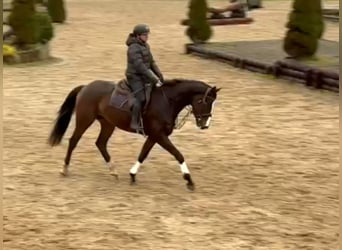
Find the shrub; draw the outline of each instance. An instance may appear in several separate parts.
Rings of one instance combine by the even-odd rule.
[[[47,7],[48,8],[48,12],[52,20],[52,22],[59,23],[63,23],[66,19],[66,13],[65,9],[64,2],[63,0],[48,0]]]
[[[201,43],[206,41],[209,40],[212,35],[212,29],[207,20],[207,9],[208,9],[207,5],[206,0],[190,0],[189,11],[188,15],[189,19],[189,25],[186,31],[187,36],[195,43]]]
[[[12,5],[12,10],[9,16],[9,24],[13,30],[14,34],[16,37],[16,42],[18,45],[31,44],[36,42],[39,35],[39,29],[36,21],[35,20],[35,0],[13,0]]]
[[[36,13],[35,16],[36,21],[39,28],[39,36],[37,42],[44,44],[51,40],[53,38],[54,34],[54,26],[53,28],[51,17],[46,13]]]
[[[313,56],[316,52],[318,48],[319,39],[322,37],[324,29],[324,24],[323,20],[322,11],[321,0],[311,0],[309,5],[306,0],[295,0],[293,4],[293,11],[289,15],[289,20],[286,26],[288,29],[283,43],[283,47],[286,53],[291,56],[296,58]]]

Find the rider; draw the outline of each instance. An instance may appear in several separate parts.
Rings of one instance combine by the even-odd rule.
[[[134,27],[133,32],[134,33],[130,33],[126,41],[126,45],[128,46],[127,57],[127,68],[125,73],[128,83],[133,91],[135,95],[135,102],[133,105],[132,113],[131,128],[137,130],[141,130],[140,125],[140,113],[145,101],[145,85],[149,83],[153,85],[161,86],[163,81],[164,81],[163,76],[155,62],[151,52],[149,44],[147,43],[148,37],[150,30],[148,26],[144,24],[139,24]]]

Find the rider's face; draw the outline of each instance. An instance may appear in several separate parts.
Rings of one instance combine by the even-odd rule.
[[[140,39],[145,42],[147,42],[148,38],[148,34],[146,33],[147,34],[143,34],[139,36],[139,40]]]

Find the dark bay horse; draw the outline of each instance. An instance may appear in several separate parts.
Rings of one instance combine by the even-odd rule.
[[[164,85],[158,88],[154,88],[151,94],[149,104],[143,117],[143,122],[145,133],[147,137],[136,162],[130,170],[131,184],[135,183],[136,175],[140,166],[144,161],[155,144],[157,143],[175,157],[179,164],[184,178],[187,182],[187,186],[191,191],[195,188],[189,170],[182,154],[173,144],[168,137],[173,131],[176,118],[185,106],[191,105],[197,126],[203,130],[209,127],[212,115],[213,104],[216,99],[219,88],[212,87],[205,83],[200,81],[177,79],[165,81]],[[101,126],[101,131],[96,141],[96,145],[108,166],[111,174],[117,177],[116,167],[111,163],[111,157],[107,150],[107,143],[113,132],[115,127],[128,132],[137,133],[130,126],[131,113],[109,105],[110,99],[113,92],[117,85],[109,81],[97,80],[86,85],[82,85],[75,88],[69,93],[59,110],[58,115],[53,128],[49,137],[48,142],[51,146],[56,146],[60,143],[66,131],[74,111],[76,115],[76,125],[73,133],[70,139],[64,162],[65,164],[61,173],[66,176],[68,173],[68,169],[72,153],[83,134],[95,120],[98,120]]]

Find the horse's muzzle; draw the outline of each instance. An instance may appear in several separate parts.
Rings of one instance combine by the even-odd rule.
[[[197,126],[202,130],[204,129],[208,129],[210,125],[211,119],[210,115],[209,117],[204,118],[196,119]]]

